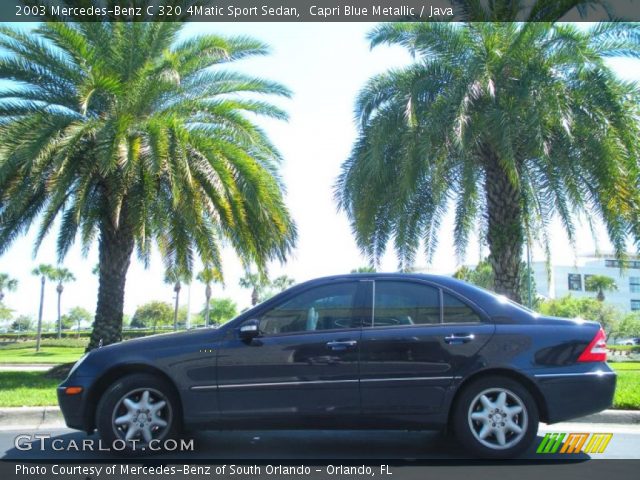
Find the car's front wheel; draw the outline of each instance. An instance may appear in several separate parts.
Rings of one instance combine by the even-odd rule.
[[[454,408],[453,427],[457,439],[474,455],[487,458],[512,458],[524,452],[534,440],[538,431],[539,415],[535,401],[527,389],[517,382],[509,378],[494,376],[479,379],[463,389]]]
[[[102,396],[97,408],[96,419],[97,428],[102,440],[118,451],[122,445],[126,445],[125,452],[162,450],[164,440],[175,437],[179,429],[179,417],[178,402],[172,387],[163,379],[149,374],[141,373],[124,376],[112,384]]]

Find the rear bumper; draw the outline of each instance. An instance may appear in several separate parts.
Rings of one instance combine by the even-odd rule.
[[[603,368],[593,371],[578,373],[541,373],[535,375],[537,383],[545,400],[547,408],[547,423],[555,423],[581,417],[608,409],[612,404],[616,386],[616,374],[605,364]]]

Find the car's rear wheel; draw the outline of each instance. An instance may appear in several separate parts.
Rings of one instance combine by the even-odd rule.
[[[173,389],[165,380],[153,375],[140,373],[128,375],[119,379],[110,386],[103,395],[98,405],[96,416],[96,424],[102,439],[117,450],[126,445],[126,452],[151,451],[161,450],[165,440],[175,437],[179,430],[179,405]]]
[[[454,407],[453,428],[457,439],[474,455],[489,458],[512,458],[524,452],[531,444],[536,437],[539,421],[538,409],[532,396],[523,385],[509,378],[494,376],[479,379],[464,388]]]

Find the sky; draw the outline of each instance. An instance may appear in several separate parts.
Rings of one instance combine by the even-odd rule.
[[[250,35],[271,45],[272,55],[235,62],[225,67],[281,82],[293,91],[293,98],[275,102],[289,111],[289,121],[258,120],[284,157],[281,172],[287,190],[286,201],[298,229],[297,246],[285,264],[273,263],[268,268],[271,277],[285,274],[299,282],[326,275],[345,273],[368,263],[357,247],[344,212],[338,212],[333,196],[333,187],[342,162],[347,158],[356,135],[353,111],[355,97],[368,78],[387,69],[405,65],[412,61],[407,52],[397,47],[379,47],[370,51],[365,34],[375,26],[369,23],[194,23],[184,26],[183,37],[205,32],[226,35]],[[19,281],[18,291],[6,293],[4,304],[14,310],[14,316],[21,314],[37,317],[40,288],[40,280],[29,272],[40,263],[56,264],[55,233],[47,238],[35,256],[33,250],[35,227],[20,239],[0,258],[0,272],[6,272]],[[137,306],[152,300],[173,301],[173,288],[163,282],[164,272],[160,255],[155,252],[148,270],[134,258],[128,274],[125,301],[125,313],[132,316]],[[75,274],[77,281],[67,284],[62,299],[62,312],[78,305],[94,312],[99,280],[91,272],[98,258],[96,245],[85,258],[77,245],[62,263]],[[452,245],[453,217],[450,213],[441,227],[439,247],[430,266],[420,256],[415,266],[432,273],[451,273],[461,264],[472,264],[488,252],[479,252],[477,237],[472,238],[465,258],[457,259]],[[578,230],[576,251],[571,248],[559,222],[551,226],[552,248],[552,263],[570,264],[577,255],[610,249],[604,229],[599,225],[595,242],[585,222]],[[250,305],[250,292],[238,286],[243,270],[233,251],[225,248],[223,258],[225,287],[213,287],[213,297],[230,297],[236,301],[240,310]],[[204,304],[204,286],[194,280],[191,286],[182,289],[181,305],[190,305],[191,312],[200,311]],[[611,63],[614,70],[623,78],[640,81],[640,63],[636,60],[618,60]],[[56,310],[55,285],[48,284],[45,293],[44,320],[53,321]],[[381,263],[381,271],[395,271],[398,263],[390,248]],[[537,247],[533,249],[533,260],[544,260],[543,250]]]

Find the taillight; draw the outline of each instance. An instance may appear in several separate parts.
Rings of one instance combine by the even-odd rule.
[[[582,352],[577,361],[580,362],[603,362],[607,359],[606,336],[604,331],[601,327],[595,336],[583,352]]]

